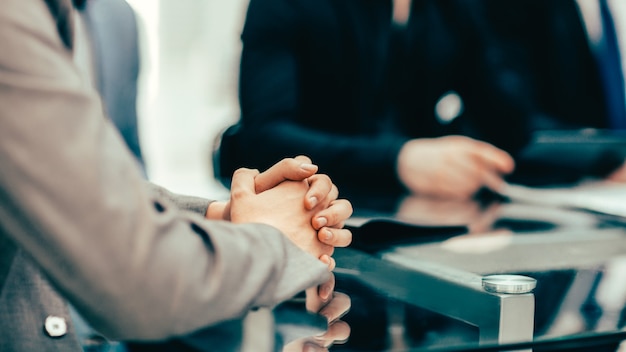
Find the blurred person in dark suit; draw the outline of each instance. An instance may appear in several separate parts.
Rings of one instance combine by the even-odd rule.
[[[626,122],[611,122],[608,97],[610,93],[609,86],[605,85],[599,56],[603,54],[600,47],[608,44],[603,41],[616,40],[614,27],[610,38],[605,38],[609,28],[603,28],[603,16],[613,16],[600,10],[600,3],[607,7],[610,2],[598,0],[509,1],[505,3],[492,0],[488,0],[488,19],[493,25],[494,31],[510,52],[514,51],[519,63],[525,64],[517,66],[523,76],[533,83],[531,92],[525,92],[535,99],[533,129],[577,128],[584,126],[599,128],[611,128],[622,129],[626,128]],[[623,76],[618,62],[610,75]],[[622,103],[622,110],[626,110],[626,103]],[[532,21],[533,25],[528,25],[528,21]]]
[[[488,0],[486,18],[492,25],[494,35],[513,64],[515,75],[525,83],[512,95],[528,123],[528,131],[563,130],[583,130],[590,129],[617,131],[626,131],[626,102],[624,90],[624,66],[626,55],[626,5],[623,1],[603,0],[552,0],[506,1]],[[594,176],[620,182],[626,182],[626,167],[620,166],[624,160],[608,155],[607,163],[600,162],[585,168],[581,166],[572,166],[569,180],[574,181],[583,177]],[[557,168],[562,174],[559,179],[569,179],[562,169]],[[541,173],[551,166],[543,164]]]
[[[524,145],[528,137],[526,122],[511,97],[521,81],[509,73],[505,56],[493,40],[482,2],[457,0],[334,1],[330,0],[251,0],[242,36],[243,46],[240,77],[241,121],[223,134],[215,156],[216,171],[227,185],[230,173],[239,166],[264,167],[279,159],[286,153],[303,153],[312,156],[324,171],[334,175],[334,181],[346,192],[357,194],[399,194],[407,192],[446,198],[470,198],[484,187],[497,191],[504,185],[503,177],[514,170],[515,164],[511,155]]]

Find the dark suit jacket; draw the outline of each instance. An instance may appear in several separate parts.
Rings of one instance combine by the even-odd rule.
[[[575,0],[509,0],[505,1],[489,0],[488,18],[506,51],[510,52],[509,58],[516,61],[517,76],[526,81],[525,89],[516,92],[516,99],[527,101],[523,105],[532,124],[531,129],[572,129],[584,127],[608,128],[608,122],[603,89],[597,66],[590,47],[583,20]]]
[[[509,0],[505,1],[487,0],[486,17],[492,26],[494,35],[506,54],[517,80],[522,82],[512,96],[525,118],[529,131],[546,130],[577,130],[585,128],[605,129],[609,127],[604,88],[579,7],[575,0]],[[623,163],[623,158],[609,149],[594,159],[589,157],[564,156],[555,163],[553,158],[540,156],[527,159],[521,154],[517,161],[517,169],[512,181],[532,184],[576,182],[582,178],[592,176],[602,177]],[[555,155],[545,151],[544,155]]]
[[[401,146],[410,138],[462,134],[488,141],[508,150],[514,150],[523,144],[525,125],[508,96],[518,83],[507,73],[506,60],[492,40],[481,2],[457,0],[415,0],[406,32],[395,37],[391,23],[391,2],[376,0],[251,0],[242,36],[243,44],[240,82],[241,122],[223,135],[216,159],[216,173],[227,182],[234,169],[241,166],[263,168],[284,157],[306,153],[321,167],[321,171],[329,174],[342,191],[373,192],[377,186],[384,192],[403,191],[396,175],[396,159]],[[464,112],[450,124],[438,123],[434,112],[436,103],[446,92],[455,91],[463,100]]]

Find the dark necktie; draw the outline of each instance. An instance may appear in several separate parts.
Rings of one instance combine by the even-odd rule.
[[[599,0],[602,20],[602,24],[603,36],[599,45],[598,63],[600,72],[604,85],[605,93],[604,95],[606,100],[610,126],[613,129],[626,129],[626,105],[623,74],[621,64],[621,60],[614,23],[606,0]]]

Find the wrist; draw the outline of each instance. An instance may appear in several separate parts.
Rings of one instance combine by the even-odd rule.
[[[223,201],[216,201],[211,203],[210,203],[205,216],[207,219],[214,220],[230,220],[230,216],[227,212],[229,204],[229,202]]]

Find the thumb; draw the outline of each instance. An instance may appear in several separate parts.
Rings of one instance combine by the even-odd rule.
[[[275,187],[284,181],[290,180],[295,181],[301,181],[311,176],[316,173],[318,169],[316,165],[311,164],[310,159],[302,156],[299,156],[295,158],[286,158],[277,163],[264,172],[259,174],[255,179],[257,193],[260,193]]]
[[[259,171],[254,169],[240,168],[235,171],[232,178],[231,185],[231,198],[239,198],[248,195],[256,195],[255,186],[255,177],[259,175]]]

